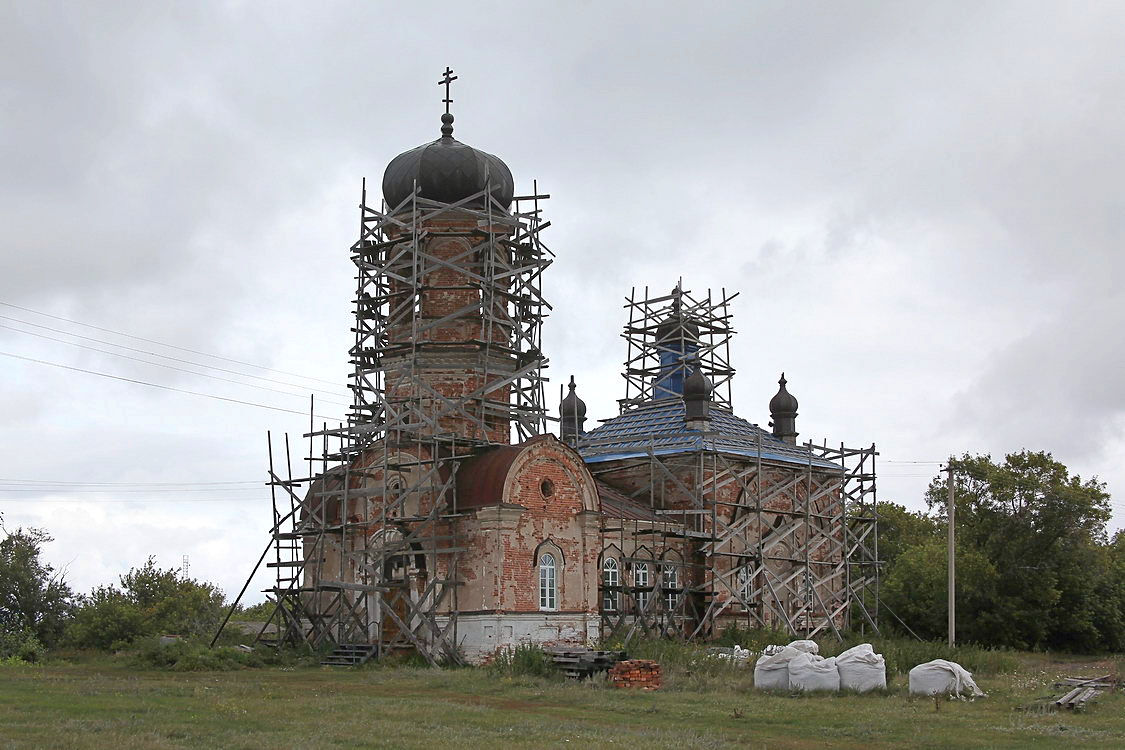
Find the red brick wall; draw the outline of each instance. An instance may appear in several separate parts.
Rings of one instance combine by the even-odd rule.
[[[788,483],[787,487],[765,503],[761,527],[753,519],[742,533],[751,548],[755,548],[760,535],[769,533],[779,515],[768,511],[803,511],[805,498],[811,492],[813,496],[835,480],[819,472],[813,472],[810,488],[807,469],[777,465],[764,465],[760,493],[766,497],[772,490]],[[637,500],[643,503],[647,497],[653,508],[662,509],[690,509],[697,507],[672,480],[660,478],[660,472],[653,473],[647,461],[621,460],[619,470],[612,470],[612,464],[599,464],[599,478],[629,494],[641,490]],[[741,484],[720,473],[720,485],[716,491],[712,486],[713,472],[708,468],[701,473],[707,502],[718,501],[717,517],[725,525],[734,525],[744,512],[737,508],[743,489]],[[691,459],[677,465],[674,458],[667,462],[673,474],[688,488],[699,482],[699,464]],[[691,543],[666,544],[655,548],[648,542],[648,553],[659,559],[668,550],[677,550],[687,561],[692,559]],[[637,554],[634,549],[641,545],[614,533],[605,539],[606,548],[612,545],[627,557]],[[810,560],[833,564],[838,557],[827,542],[820,542],[810,552]],[[839,494],[837,489],[814,502],[813,513],[826,513],[830,508],[838,513]],[[729,573],[738,564],[733,557],[717,555],[709,559],[719,574]],[[682,517],[672,516],[669,520],[682,521],[695,530],[706,531],[710,529],[709,519],[686,515]],[[742,609],[723,581],[716,581],[716,590],[721,600],[729,600],[732,614]],[[805,544],[805,533],[799,530],[786,537],[791,549]],[[694,584],[702,583],[703,570],[695,569],[682,572]],[[733,462],[740,474],[745,474],[754,468],[754,461]],[[757,491],[757,483],[752,477],[743,479],[752,493]],[[622,565],[622,582],[628,584],[631,570]],[[833,536],[840,540],[843,530],[835,527]],[[789,517],[781,517],[783,526]],[[820,592],[826,598],[829,591]],[[697,556],[697,562],[705,562]]]
[[[510,426],[507,420],[487,413],[484,407],[485,400],[507,404],[510,398],[510,386],[488,386],[501,380],[495,362],[486,377],[486,364],[479,361],[480,343],[486,340],[506,346],[511,340],[510,326],[502,323],[487,324],[479,312],[469,311],[418,334],[416,343],[441,344],[441,350],[430,350],[417,357],[418,376],[444,397],[457,399],[484,387],[486,393],[474,400],[465,409],[473,418],[453,414],[439,419],[440,431],[501,443],[509,443]],[[405,312],[389,330],[389,344],[410,344],[415,330],[469,306],[482,304],[481,283],[469,274],[483,275],[485,258],[471,248],[481,242],[482,236],[462,237],[450,236],[450,232],[477,232],[476,218],[452,213],[427,223],[424,228],[431,234],[425,241],[424,251],[457,267],[433,265],[422,276],[417,290],[403,282],[392,280],[391,289],[396,298],[391,307]],[[416,402],[427,413],[439,413],[446,410],[439,400],[414,387],[408,360],[409,352],[404,352],[401,369],[388,369],[386,387],[388,401],[393,404]],[[496,310],[504,308],[503,294],[510,282],[501,280],[491,287]],[[413,274],[413,269],[408,252],[396,271],[403,275]],[[459,356],[471,358],[464,367],[438,364]],[[508,356],[494,352],[491,356],[504,359]]]
[[[480,582],[466,585],[465,601],[490,603],[479,608],[509,612],[539,612],[539,555],[548,550],[556,557],[557,612],[597,612],[597,568],[600,549],[595,490],[590,475],[574,452],[551,436],[541,436],[514,461],[504,486],[503,508],[481,508],[474,519],[461,524],[468,552],[463,562],[463,579]],[[549,494],[543,494],[543,482],[550,482]]]

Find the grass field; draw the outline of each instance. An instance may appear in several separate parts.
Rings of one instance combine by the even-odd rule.
[[[905,676],[890,674],[891,690],[881,695],[793,696],[753,692],[751,669],[688,664],[669,665],[663,691],[648,693],[614,690],[601,681],[574,683],[558,677],[501,676],[479,669],[438,670],[382,666],[354,669],[303,667],[179,673],[130,666],[127,659],[95,658],[36,666],[0,666],[0,748],[365,747],[424,748],[473,746],[490,749],[507,747],[870,748],[907,747],[1012,748],[1088,745],[1125,748],[1125,694],[1107,695],[1083,713],[1045,713],[1033,703],[1052,692],[1050,685],[1058,676],[1118,670],[1118,661],[1020,655],[1014,673],[976,676],[989,697],[972,702],[909,698],[905,693]]]

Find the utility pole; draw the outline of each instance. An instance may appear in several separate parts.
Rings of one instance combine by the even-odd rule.
[[[947,522],[948,526],[948,580],[947,584],[948,602],[948,645],[952,647],[955,643],[955,519],[954,477],[952,464],[953,460],[952,455],[946,468],[948,476]]]

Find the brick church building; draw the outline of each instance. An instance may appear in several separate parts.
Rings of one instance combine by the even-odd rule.
[[[346,424],[311,431],[311,456],[322,455],[324,471],[303,481],[270,475],[292,504],[275,515],[277,620],[281,638],[383,652],[414,647],[433,661],[480,661],[499,649],[521,643],[585,645],[649,635],[708,639],[727,627],[778,626],[800,635],[838,631],[858,619],[877,626],[868,592],[875,580],[875,523],[864,515],[873,497],[874,451],[797,444],[797,408],[783,375],[769,404],[770,426],[765,429],[735,414],[730,399],[731,300],[675,287],[668,295],[628,299],[626,393],[617,415],[587,430],[586,406],[572,377],[561,404],[546,404],[540,331],[546,305],[538,282],[553,257],[541,242],[543,195],[516,196],[512,174],[501,159],[455,140],[446,72],[447,104],[439,138],[393,158],[385,170],[379,209],[362,200],[362,234],[351,250],[358,278],[352,384],[355,402]]]

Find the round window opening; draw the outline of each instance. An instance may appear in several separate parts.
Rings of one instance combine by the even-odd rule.
[[[541,483],[540,487],[541,493],[544,497],[549,497],[553,495],[554,491],[554,485],[552,481],[548,479],[544,479]]]

